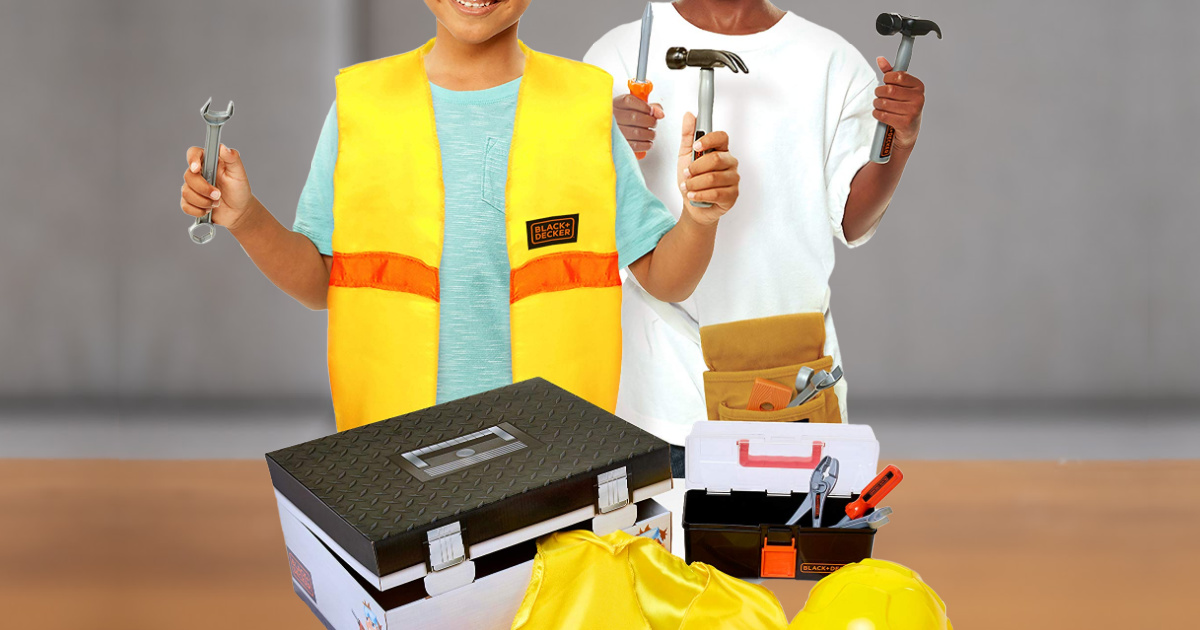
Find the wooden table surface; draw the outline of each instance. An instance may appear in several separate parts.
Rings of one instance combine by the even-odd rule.
[[[917,569],[948,604],[951,618],[960,630],[1019,629],[1151,629],[1194,626],[1196,622],[1194,599],[1200,582],[1200,461],[1055,463],[979,462],[897,462],[907,475],[903,486],[887,501],[897,512],[877,538],[875,555]],[[115,630],[218,628],[287,628],[320,630],[320,625],[292,591],[273,493],[263,461],[149,462],[0,460],[0,626],[13,628]],[[802,607],[812,582],[770,581],[790,618]]]

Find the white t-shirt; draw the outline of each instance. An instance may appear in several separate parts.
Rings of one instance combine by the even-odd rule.
[[[729,50],[741,56],[749,68],[748,75],[717,68],[713,128],[730,134],[730,150],[740,163],[740,199],[719,224],[712,262],[692,297],[680,304],[664,304],[647,295],[630,276],[625,284],[623,317],[624,355],[617,414],[672,443],[683,444],[694,422],[706,419],[702,374],[706,370],[699,344],[698,326],[802,312],[826,312],[826,353],[842,364],[836,336],[828,311],[829,279],[834,266],[834,239],[853,247],[868,240],[875,230],[848,244],[840,226],[853,177],[867,163],[876,123],[872,116],[876,71],[856,49],[837,34],[791,13],[765,32],[733,37],[704,31],[684,20],[670,3],[655,3],[648,79],[655,85],[649,101],[661,103],[667,116],[658,123],[655,144],[641,164],[649,187],[677,216],[683,207],[675,173],[683,113],[697,111],[699,68],[669,70],[664,63],[668,47]],[[583,60],[614,75],[614,96],[627,92],[626,79],[635,76],[640,34],[640,21],[615,28],[593,45]],[[836,389],[845,419],[845,380]]]

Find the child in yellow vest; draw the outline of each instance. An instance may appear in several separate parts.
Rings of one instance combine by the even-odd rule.
[[[338,429],[342,430],[529,378],[541,376],[605,408],[614,409],[620,370],[621,268],[627,268],[651,295],[673,303],[687,298],[699,282],[712,253],[717,223],[737,199],[739,176],[724,132],[710,133],[693,146],[694,117],[686,115],[679,143],[678,178],[683,213],[678,220],[647,190],[633,154],[613,120],[611,76],[595,67],[531,51],[517,39],[518,22],[531,0],[425,0],[437,20],[437,37],[416,51],[344,69],[337,79],[337,99],[323,131],[292,231],[280,224],[253,194],[239,153],[222,146],[216,187],[207,185],[201,174],[202,149],[189,149],[180,208],[195,217],[212,210],[215,224],[226,226],[269,280],[310,309],[329,309],[329,370]],[[715,150],[693,164],[691,150]],[[710,209],[691,206],[686,199],[712,202]]]

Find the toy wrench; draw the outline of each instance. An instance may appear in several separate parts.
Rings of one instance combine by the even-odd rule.
[[[890,521],[889,517],[893,511],[891,507],[882,507],[872,512],[868,515],[860,518],[849,520],[844,520],[832,526],[835,528],[856,529],[867,529],[865,528],[878,529]]]
[[[812,376],[807,385],[802,388],[799,385],[799,377],[797,380],[797,388],[798,394],[788,405],[788,407],[795,407],[806,403],[822,391],[834,386],[843,377],[843,372],[840,366],[833,368],[832,373],[823,370]]]
[[[207,131],[204,149],[204,158],[203,173],[204,177],[209,184],[215,186],[219,160],[219,154],[221,127],[234,115],[234,103],[230,100],[227,110],[223,112],[214,113],[209,110],[213,99],[209,98],[201,110],[201,114],[207,125]],[[212,240],[215,234],[215,229],[212,223],[211,208],[205,215],[198,217],[188,231],[192,241],[197,244],[205,244]]]
[[[826,455],[815,468],[811,477],[809,491],[803,503],[786,523],[788,525],[796,524],[804,515],[811,512],[812,516],[812,527],[821,527],[821,522],[825,500],[836,484],[839,472],[839,461]]]

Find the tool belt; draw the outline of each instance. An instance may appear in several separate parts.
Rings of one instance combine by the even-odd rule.
[[[824,354],[826,335],[823,312],[811,312],[785,315],[706,326],[700,329],[702,351],[708,370],[703,375],[707,411],[709,420],[736,421],[842,423],[838,400],[833,388],[823,390],[810,400],[798,406],[766,411],[746,409],[757,377],[792,387],[800,369],[807,366],[817,371],[834,368],[834,358]]]

